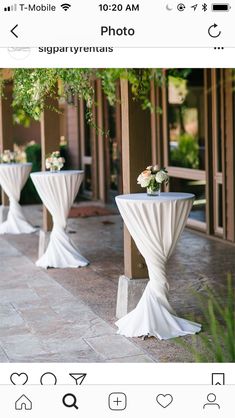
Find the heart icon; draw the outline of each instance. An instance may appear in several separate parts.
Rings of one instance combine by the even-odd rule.
[[[28,375],[25,373],[12,373],[10,377],[10,381],[11,381],[13,385],[25,385],[27,383],[28,379]]]
[[[157,403],[161,406],[161,407],[166,408],[173,402],[173,398],[172,395],[168,394],[159,394],[156,398]]]

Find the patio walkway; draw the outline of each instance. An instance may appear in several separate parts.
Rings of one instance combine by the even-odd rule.
[[[36,234],[28,236],[4,236],[0,238],[0,362],[135,362],[168,361],[179,362],[192,361],[191,355],[182,347],[172,341],[159,341],[153,338],[143,341],[137,338],[129,340],[116,334],[115,321],[116,296],[119,275],[123,273],[123,262],[122,221],[118,215],[70,219],[68,229],[74,241],[79,243],[80,252],[91,261],[90,266],[80,269],[50,269],[46,271],[36,267],[34,263],[37,258],[38,238]],[[168,266],[171,290],[171,301],[178,314],[188,318],[192,316],[200,321],[201,313],[193,296],[192,289],[200,292],[207,283],[219,289],[225,285],[226,272],[231,271],[235,274],[234,260],[235,246],[214,241],[186,230],[177,246]],[[41,206],[24,207],[27,218],[34,224],[40,226],[42,215]],[[189,342],[191,337],[185,337]]]

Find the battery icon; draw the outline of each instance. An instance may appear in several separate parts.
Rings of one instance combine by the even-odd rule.
[[[216,4],[212,4],[212,11],[218,12],[222,12],[229,11],[231,8],[230,4],[226,3],[214,3]]]

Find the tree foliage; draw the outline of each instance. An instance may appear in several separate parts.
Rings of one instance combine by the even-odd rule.
[[[30,69],[22,68],[13,70],[13,105],[16,113],[20,111],[29,117],[38,120],[42,112],[47,106],[48,98],[60,99],[62,98],[71,103],[73,97],[76,96],[80,99],[85,100],[88,110],[86,116],[89,123],[93,122],[92,107],[95,103],[95,99],[94,80],[99,79],[101,80],[103,90],[110,104],[114,105],[116,101],[116,89],[117,81],[121,79],[127,79],[131,87],[134,100],[140,101],[142,108],[153,110],[150,98],[150,83],[152,80],[155,84],[160,85],[166,80],[164,73],[161,69],[87,69],[83,68],[77,69],[64,69],[48,68]],[[168,73],[175,77],[185,78],[191,70],[185,69],[169,69]],[[0,76],[0,90],[3,82]]]

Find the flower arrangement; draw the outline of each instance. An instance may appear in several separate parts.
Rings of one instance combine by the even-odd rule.
[[[0,154],[0,163],[5,164],[21,163],[25,163],[27,160],[26,154],[24,150],[23,150],[15,144],[14,147],[14,151],[9,150],[5,150],[1,153]]]
[[[63,168],[65,161],[65,159],[64,158],[60,156],[60,152],[59,151],[55,151],[46,158],[46,169],[50,170],[51,171],[59,171]]]
[[[25,150],[25,145],[21,146],[23,145],[20,146],[16,144],[14,144],[14,148],[15,160],[16,163],[26,163],[27,161],[27,156]]]
[[[156,165],[154,166],[149,166],[138,176],[137,180],[137,184],[140,184],[142,188],[147,188],[147,194],[153,196],[160,195],[161,184],[165,182],[167,186],[169,180],[169,176],[167,171],[165,168],[161,169]]]
[[[11,163],[15,163],[16,161],[16,153],[9,150],[4,150],[0,155],[0,162],[3,163],[7,164]]]

